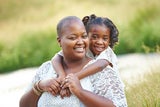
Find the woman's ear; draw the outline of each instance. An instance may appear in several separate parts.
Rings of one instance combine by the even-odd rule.
[[[60,47],[61,47],[61,41],[60,37],[57,37],[57,40]]]

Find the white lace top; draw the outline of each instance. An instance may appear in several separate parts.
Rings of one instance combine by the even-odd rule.
[[[85,107],[79,100],[76,96],[72,95],[69,97],[65,97],[63,100],[60,96],[56,96],[56,97],[51,94],[47,92],[44,92],[41,96],[38,102],[38,107]],[[52,64],[51,61],[48,61],[46,62],[41,65],[36,73],[35,77],[33,79],[32,83],[29,87],[28,90],[32,88],[33,84],[38,81],[41,80],[49,78],[56,78],[57,76],[57,75],[53,67],[52,68]],[[83,88],[87,90],[92,92],[93,88],[92,90],[91,84],[89,78],[90,77],[87,77],[81,80],[80,81]]]
[[[112,63],[113,67],[109,66],[108,66],[104,69],[102,71],[90,76],[91,83],[93,88],[93,92],[97,94],[98,95],[103,96],[113,101],[114,105],[117,107],[127,107],[127,103],[125,94],[124,87],[125,86],[120,77],[118,69],[117,64],[118,61],[116,56],[112,49],[109,47],[102,52],[101,52],[99,56],[96,56],[94,57],[91,51],[88,51],[87,56],[88,56],[96,60],[101,59],[105,59]]]
[[[113,70],[117,73],[119,79],[123,85],[123,88],[125,86],[120,77],[119,70],[118,71],[118,67],[117,63],[118,65],[118,60],[116,55],[110,47],[108,45],[108,48],[104,50],[104,51],[99,54],[101,55],[95,56],[94,56],[90,50],[87,52],[87,56],[91,58],[96,60],[103,59],[104,59],[110,62],[113,66],[113,68],[112,66]]]
[[[90,64],[97,60],[98,58],[101,59],[106,59],[112,63],[113,65],[113,67],[108,66],[102,71],[90,76],[85,78],[81,80],[81,84],[83,88],[92,92],[93,92],[98,95],[103,96],[109,99],[113,102],[116,107],[127,107],[127,103],[124,90],[124,85],[119,76],[119,73],[117,68],[116,67],[116,62],[117,60],[115,55],[112,49],[107,49],[102,52],[97,58],[95,58],[96,60],[93,60],[88,63]],[[50,94],[51,93],[45,92],[44,92],[40,98],[38,102],[38,107],[85,107],[78,99],[76,96],[72,95],[71,97],[67,97],[63,99],[60,98],[60,96],[55,97]],[[51,61],[48,61],[41,65],[37,72],[37,73],[33,80],[32,84],[33,84],[37,81],[46,78],[56,77],[57,76],[52,66]],[[92,56],[93,55],[88,53],[88,55]],[[62,53],[61,55],[63,55]]]

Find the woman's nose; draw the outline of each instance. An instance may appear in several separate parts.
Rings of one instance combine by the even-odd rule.
[[[79,44],[83,44],[84,43],[82,38],[78,38],[77,43]]]

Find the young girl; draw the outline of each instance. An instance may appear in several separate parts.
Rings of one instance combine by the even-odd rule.
[[[85,77],[96,73],[102,70],[107,66],[111,67],[118,75],[118,71],[116,63],[117,63],[117,58],[112,49],[118,40],[118,35],[119,33],[116,27],[111,20],[107,18],[97,17],[94,15],[90,15],[92,16],[85,16],[82,21],[83,21],[84,24],[89,37],[89,49],[87,55],[88,56],[95,59],[96,61],[88,66],[84,69],[77,73],[76,74],[79,79],[81,79]],[[52,58],[52,62],[53,66],[57,72],[59,80],[62,81],[66,75],[61,64],[61,61],[63,57],[63,53],[61,52],[59,52],[56,56]],[[68,96],[68,92],[67,90],[67,95],[65,91],[66,90],[61,90],[60,95],[61,93],[62,99],[64,96]],[[73,38],[74,40],[74,35]],[[63,86],[63,83],[62,84]]]

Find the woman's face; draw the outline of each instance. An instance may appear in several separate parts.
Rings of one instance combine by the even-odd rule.
[[[88,35],[89,35],[89,48],[95,57],[96,54],[97,55],[98,55],[108,47],[110,42],[110,29],[108,28],[104,25],[91,25],[91,27],[90,27]]]
[[[84,26],[83,23],[82,23],[78,21],[74,21],[64,28],[63,27],[62,34],[62,35],[60,39],[59,38],[59,42],[62,48],[64,55],[65,56],[71,60],[72,59],[76,59],[76,60],[80,58],[81,60],[85,55],[89,44],[89,40]]]

